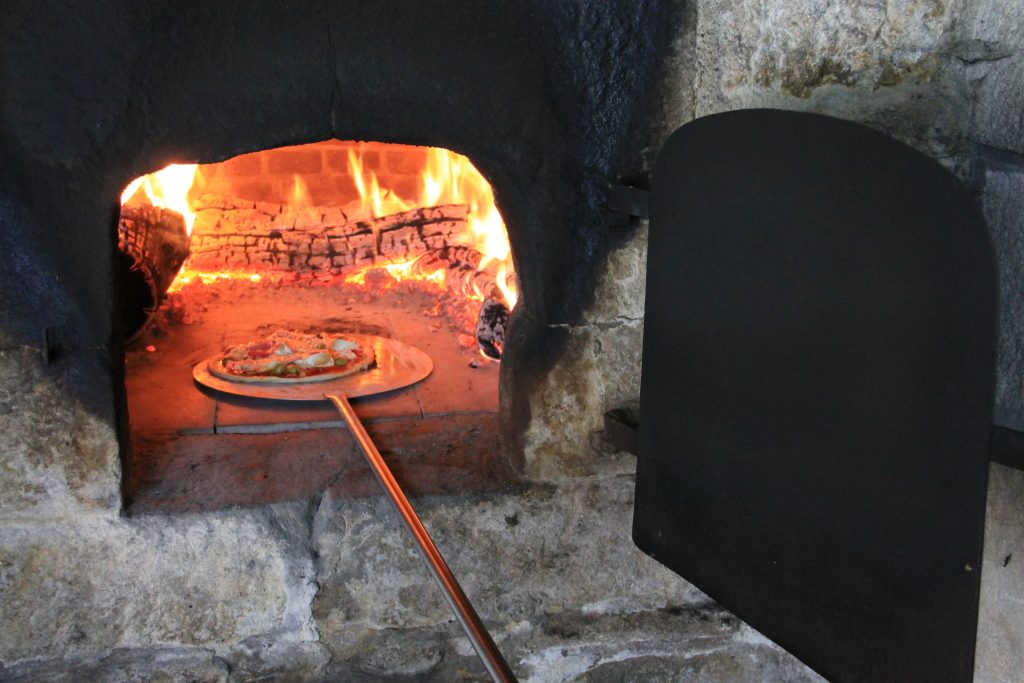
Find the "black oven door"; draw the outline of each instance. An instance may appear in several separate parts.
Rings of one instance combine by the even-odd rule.
[[[827,678],[840,681],[969,681],[972,677],[992,410],[997,302],[995,268],[985,224],[974,201],[952,174],[914,150],[866,127],[818,115],[753,109],[701,118],[676,131],[662,150],[653,173],[634,539],[638,547],[684,577]]]

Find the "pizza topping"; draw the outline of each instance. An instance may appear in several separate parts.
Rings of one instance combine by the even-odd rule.
[[[343,338],[336,338],[331,342],[330,347],[331,350],[340,352],[358,349],[358,345],[353,341]]]
[[[334,365],[333,359],[329,353],[323,352],[319,352],[311,355],[306,358],[300,358],[295,360],[295,364],[304,367],[329,367]]]

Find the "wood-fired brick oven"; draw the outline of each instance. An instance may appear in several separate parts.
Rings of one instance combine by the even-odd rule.
[[[134,381],[161,395],[160,353],[201,348],[205,325],[224,330],[266,309],[275,290],[242,281],[224,285],[233,303],[125,355],[124,293],[116,288],[117,195],[131,178],[175,161],[218,162],[252,151],[340,138],[442,146],[468,155],[492,183],[508,230],[522,297],[512,317],[503,365],[471,370],[458,349],[450,359],[466,377],[491,373],[486,398],[450,390],[363,406],[383,441],[397,430],[412,450],[396,455],[409,480],[490,491],[434,516],[459,533],[493,542],[466,550],[520,670],[539,677],[564,665],[581,675],[630,674],[632,666],[696,671],[673,637],[704,621],[733,640],[698,631],[730,663],[738,640],[757,651],[746,664],[781,672],[789,662],[695,590],[656,568],[619,534],[638,490],[636,543],[820,671],[840,681],[893,673],[965,680],[971,672],[992,362],[993,276],[976,209],[949,173],[887,137],[835,121],[770,111],[700,118],[736,104],[824,109],[887,129],[893,108],[886,89],[906,80],[904,113],[932,108],[910,137],[921,149],[950,132],[941,107],[972,98],[939,78],[936,61],[898,62],[905,49],[850,60],[878,71],[858,75],[800,43],[798,60],[757,67],[773,51],[743,37],[743,3],[651,2],[633,3],[325,3],[301,9],[279,3],[109,4],[94,10],[19,6],[0,20],[3,85],[0,177],[2,350],[12,380],[2,405],[19,439],[3,501],[15,576],[12,614],[22,615],[3,651],[12,662],[104,653],[123,644],[182,644],[266,672],[251,652],[288,650],[319,676],[385,675],[401,667],[387,652],[424,652],[411,677],[456,675],[465,662],[416,582],[396,569],[390,598],[356,590],[380,564],[373,501],[340,498],[365,493],[370,480],[317,440],[329,414],[285,410],[253,420],[254,405],[218,403],[195,391],[149,412],[148,436],[177,431],[187,445],[173,467],[122,468],[116,458],[129,452]],[[668,131],[693,118],[655,169],[648,313],[639,479],[622,453],[590,458],[594,406],[640,393],[606,368],[639,363],[644,313],[634,291],[608,286],[616,277],[644,278],[615,247],[646,242],[637,190],[608,193],[610,182],[642,186]],[[423,332],[392,318],[387,298],[365,302],[329,301],[362,330],[415,337]],[[429,415],[466,436],[449,462],[420,463],[415,455],[438,447],[433,434],[418,429]],[[227,260],[267,239],[261,258],[279,257],[284,239],[271,230],[203,246]],[[936,28],[960,70],[1006,56],[985,41],[962,43]],[[460,470],[459,458],[497,442],[505,449],[485,487]],[[315,327],[328,290],[300,286],[288,327]],[[203,514],[118,516],[141,481],[152,491],[150,512],[192,510]],[[875,109],[832,110],[837,87],[870,93]],[[329,239],[306,263],[311,271],[346,267]],[[681,104],[658,83],[692,58],[700,67],[670,87],[694,96]],[[936,264],[968,257],[974,268],[951,268],[968,285],[952,293]],[[95,577],[153,589],[124,603]],[[709,58],[723,33],[753,54]],[[470,403],[499,418],[494,433],[476,429]],[[987,137],[972,159],[1007,165]],[[766,80],[786,96],[743,100]],[[674,41],[697,5],[702,28]],[[887,346],[869,333],[883,327],[908,345]],[[554,531],[529,511],[558,509]],[[626,632],[606,657],[595,641]],[[957,507],[941,505],[947,491],[966,494]],[[729,73],[738,63],[758,72],[745,80]],[[949,587],[956,610],[935,610]],[[885,502],[894,499],[905,516],[890,520]],[[529,571],[562,580],[554,592]],[[233,508],[293,497],[302,503]],[[912,188],[913,200],[894,199],[893,188]],[[840,374],[852,391],[829,394]],[[348,491],[322,475],[342,471]],[[790,352],[803,343],[814,363]],[[521,553],[503,563],[505,543]],[[148,562],[120,562],[136,550]],[[501,582],[510,566],[522,580]],[[920,97],[933,85],[942,101]],[[225,458],[226,439],[241,447]]]
[[[228,345],[258,338],[278,329],[367,334],[410,341],[428,352],[435,368],[427,380],[413,388],[358,401],[358,411],[411,494],[493,490],[515,484],[522,468],[501,449],[497,430],[498,366],[509,299],[515,292],[505,233],[486,183],[466,160],[442,151],[406,146],[332,141],[251,154],[185,171],[175,199],[162,172],[125,190],[119,242],[131,264],[119,272],[118,287],[126,296],[125,321],[148,318],[133,335],[126,352],[126,381],[131,447],[127,497],[132,513],[201,510],[300,499],[327,488],[339,496],[376,492],[337,416],[326,402],[289,403],[232,396],[192,383],[192,367]],[[178,205],[189,214],[190,234],[181,215],[151,206],[147,191],[157,203]],[[181,269],[176,278],[158,275]]]

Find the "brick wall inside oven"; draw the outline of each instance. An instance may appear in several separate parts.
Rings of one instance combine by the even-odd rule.
[[[426,160],[427,147],[330,140],[240,155],[220,163],[204,165],[193,191],[193,195],[212,194],[233,197],[247,201],[286,204],[293,199],[296,174],[300,176],[307,186],[310,203],[316,205],[344,205],[358,199],[358,193],[348,168],[348,152],[363,150],[364,170],[376,173],[382,187],[391,189],[404,198],[414,198],[419,192],[421,171]]]

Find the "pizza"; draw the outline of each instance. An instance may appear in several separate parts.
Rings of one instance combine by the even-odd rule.
[[[256,383],[300,383],[333,380],[367,370],[374,362],[375,356],[372,348],[353,339],[339,334],[325,333],[311,334],[279,329],[264,339],[229,348],[209,361],[208,368],[211,375],[228,381]]]

